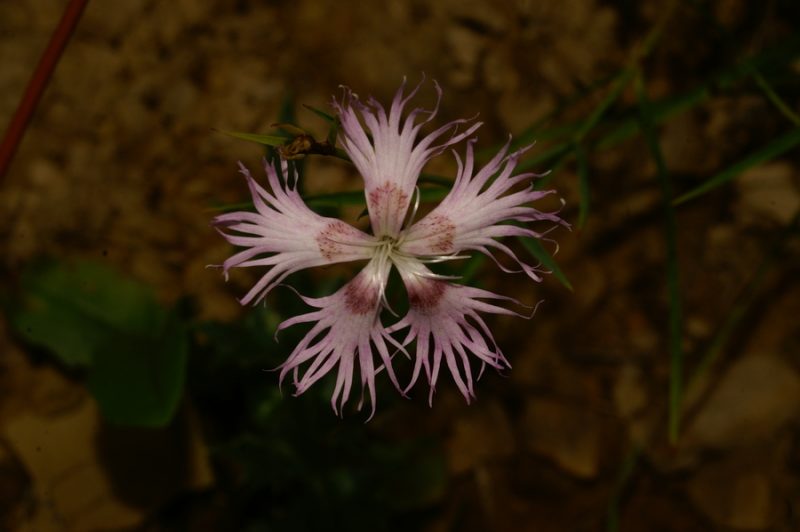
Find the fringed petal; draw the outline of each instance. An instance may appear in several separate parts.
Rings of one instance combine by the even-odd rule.
[[[482,168],[473,175],[474,165],[473,139],[467,143],[466,157],[464,161],[456,154],[459,171],[452,189],[442,202],[427,215],[405,231],[401,238],[401,251],[406,254],[421,257],[439,257],[457,254],[467,250],[473,250],[491,255],[490,248],[494,248],[510,257],[532,279],[539,281],[544,270],[522,262],[507,246],[495,239],[507,236],[521,236],[539,238],[551,229],[536,231],[519,225],[532,222],[543,221],[568,227],[567,223],[555,212],[543,212],[529,205],[554,191],[536,191],[530,186],[522,190],[511,191],[516,185],[530,181],[539,176],[531,173],[512,175],[521,156],[529,147],[507,155],[510,141]]]
[[[240,171],[245,177],[251,192],[256,212],[235,212],[223,214],[214,219],[213,224],[231,244],[246,248],[224,261],[221,266],[226,277],[231,268],[242,267],[267,267],[266,272],[240,301],[243,305],[261,301],[267,293],[289,275],[302,269],[341,262],[370,259],[375,238],[339,220],[323,217],[310,210],[303,201],[296,189],[286,184],[290,177],[296,180],[285,160],[282,165],[282,174],[287,179],[281,180],[276,169],[265,161],[264,165],[270,187],[270,192],[258,184],[247,169],[240,162]]]
[[[469,137],[481,124],[477,122],[471,123],[461,134],[456,131],[460,124],[470,123],[470,120],[455,120],[418,139],[420,128],[436,116],[439,101],[431,112],[416,108],[403,117],[405,106],[419,89],[422,82],[405,97],[405,81],[396,94],[388,114],[383,106],[371,98],[364,103],[346,86],[341,100],[332,102],[339,115],[342,127],[342,145],[364,179],[366,199],[373,231],[376,236],[397,236],[402,227],[416,183],[423,168],[430,159],[440,154],[448,147]],[[421,114],[428,115],[424,120],[417,122],[416,117]],[[441,88],[434,82],[439,100],[441,96]],[[436,145],[436,141],[449,133],[449,137]]]
[[[521,316],[520,314],[489,302],[495,300],[519,303],[512,299],[476,288],[454,284],[437,279],[422,263],[413,259],[395,261],[408,293],[410,306],[408,313],[403,319],[389,328],[390,332],[409,329],[403,342],[405,346],[416,339],[416,349],[412,377],[405,391],[411,390],[423,369],[429,384],[429,403],[432,403],[441,363],[443,359],[456,385],[468,403],[475,397],[473,382],[473,363],[478,362],[479,368],[478,379],[487,365],[499,370],[511,367],[495,342],[490,331],[479,312]]]
[[[362,391],[367,391],[372,408],[370,419],[375,413],[376,398],[375,385],[376,366],[375,361],[376,353],[382,369],[386,369],[391,381],[402,392],[391,364],[390,345],[393,351],[404,350],[402,346],[392,338],[383,326],[380,319],[382,285],[388,275],[389,263],[373,260],[351,281],[331,296],[319,298],[302,298],[306,303],[318,310],[286,320],[279,327],[279,331],[303,321],[313,323],[312,327],[280,367],[280,382],[291,372],[296,395],[302,394],[321,378],[338,366],[335,388],[331,398],[331,405],[339,416],[349,397],[356,365],[360,374]]]

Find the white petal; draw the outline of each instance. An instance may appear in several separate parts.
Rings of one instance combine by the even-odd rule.
[[[545,233],[509,223],[514,222],[518,224],[540,221],[569,226],[556,212],[542,212],[529,204],[555,191],[535,191],[531,187],[513,192],[512,188],[521,183],[529,183],[538,175],[530,173],[512,175],[520,157],[528,147],[506,156],[509,144],[499,151],[493,159],[473,175],[474,164],[473,141],[468,141],[466,159],[463,163],[456,153],[459,170],[454,186],[444,200],[426,216],[406,230],[402,237],[401,251],[406,254],[421,257],[439,257],[450,254],[454,255],[466,250],[479,251],[491,256],[491,248],[497,249],[519,264],[522,270],[535,280],[540,280],[541,268],[521,262],[510,249],[495,239],[507,236],[541,237]]]
[[[499,370],[510,366],[492,337],[491,332],[478,312],[515,315],[519,314],[483,300],[500,300],[516,302],[509,298],[476,288],[458,285],[431,278],[432,274],[422,263],[413,259],[395,261],[409,295],[410,309],[402,320],[389,328],[390,333],[409,328],[403,344],[416,340],[415,364],[407,392],[415,384],[423,368],[430,386],[429,401],[431,403],[443,357],[455,383],[468,403],[475,397],[473,385],[473,369],[469,354],[479,363],[481,374],[486,364]]]
[[[279,326],[278,331],[299,323],[310,322],[314,325],[280,368],[280,378],[281,382],[290,372],[294,375],[295,395],[302,394],[318,380],[338,365],[336,385],[331,400],[334,411],[340,413],[349,397],[354,373],[357,364],[361,379],[362,390],[368,392],[374,416],[376,402],[375,381],[376,370],[375,352],[380,362],[381,369],[385,368],[392,382],[400,390],[391,362],[390,345],[393,351],[404,349],[388,333],[380,321],[381,298],[390,263],[373,260],[351,281],[331,296],[319,298],[302,298],[306,303],[318,310],[286,320]],[[299,370],[304,367],[302,375]]]
[[[464,120],[453,121],[418,139],[419,129],[436,115],[438,104],[431,112],[416,108],[403,118],[404,109],[410,98],[416,94],[419,84],[409,95],[404,97],[405,81],[396,94],[388,115],[384,107],[372,98],[363,104],[350,89],[345,88],[342,100],[333,102],[342,123],[342,146],[364,178],[367,203],[373,232],[378,238],[385,235],[397,236],[403,224],[414,188],[425,164],[448,147],[470,136],[481,124],[476,122],[460,133],[456,133],[457,126],[468,121]],[[449,132],[451,136],[439,144],[434,145],[435,141]],[[417,116],[424,113],[428,115],[424,121],[416,122]],[[441,89],[435,84],[437,94],[441,99]]]
[[[271,192],[267,191],[254,180],[247,169],[240,162],[240,168],[247,180],[257,212],[233,212],[217,216],[212,222],[229,242],[245,249],[228,258],[221,266],[226,274],[233,267],[266,267],[267,271],[241,300],[241,304],[256,303],[262,300],[268,292],[289,275],[302,269],[341,262],[367,259],[371,257],[375,239],[342,221],[320,216],[309,209],[295,189],[288,186],[279,177],[275,168],[264,161]],[[282,174],[288,178],[289,169],[284,160]]]

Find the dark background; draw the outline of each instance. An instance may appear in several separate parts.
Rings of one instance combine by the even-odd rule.
[[[237,272],[228,283],[205,265],[221,262],[232,250],[209,226],[215,207],[249,200],[235,162],[257,168],[262,149],[211,129],[265,133],[294,106],[294,122],[323,138],[327,124],[298,104],[325,109],[341,83],[387,103],[404,77],[437,79],[444,91],[438,122],[480,114],[479,149],[491,149],[542,120],[530,158],[560,145],[559,128],[591,119],[626,66],[638,67],[648,99],[658,103],[684,98],[686,105],[658,118],[654,128],[674,197],[693,188],[798,128],[800,92],[796,2],[782,1],[401,1],[366,3],[320,0],[272,1],[90,1],[0,189],[0,270],[9,295],[17,291],[21,274],[43,257],[56,260],[91,259],[153,288],[160,304],[180,310],[191,327],[186,388],[175,420],[161,429],[126,428],[104,422],[85,386],[86,378],[0,320],[0,526],[9,530],[264,530],[303,529],[520,530],[800,530],[800,351],[797,216],[800,200],[797,149],[742,167],[729,182],[675,208],[677,255],[668,253],[660,173],[637,124],[641,111],[632,79],[582,139],[590,202],[584,210],[575,150],[534,166],[556,172],[550,184],[567,200],[563,213],[574,229],[553,233],[561,248],[555,258],[574,291],[550,276],[538,285],[485,264],[476,279],[485,287],[541,305],[533,320],[489,318],[495,337],[514,367],[505,377],[488,372],[476,386],[478,401],[467,407],[450,380],[443,377],[432,409],[420,390],[406,402],[386,386],[379,390],[379,414],[365,427],[363,413],[350,412],[340,421],[328,409],[325,392],[297,399],[277,394],[277,375],[261,371],[281,361],[272,338],[275,317],[237,304],[257,272]],[[17,0],[0,4],[0,124],[7,123],[66,2],[53,0]],[[673,444],[667,432],[671,361],[667,266],[678,265],[682,319],[677,343],[684,355],[681,432]],[[309,194],[359,189],[359,177],[341,161],[308,158],[305,185]],[[351,268],[315,271],[292,283],[306,294],[329,293]],[[623,124],[635,124],[632,136],[611,144],[607,137]],[[453,160],[442,156],[428,170],[452,176]],[[269,296],[283,318],[303,310],[281,306],[288,294]],[[662,30],[649,49],[642,43],[660,23]],[[418,101],[430,104],[435,93],[427,84]],[[354,221],[361,208],[349,206],[342,215]]]

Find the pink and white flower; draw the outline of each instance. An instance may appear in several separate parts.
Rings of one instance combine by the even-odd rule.
[[[341,145],[363,178],[371,227],[370,235],[340,220],[320,216],[306,206],[296,188],[287,185],[296,179],[285,160],[281,165],[282,181],[276,168],[265,164],[270,191],[263,189],[242,166],[257,212],[235,212],[218,216],[214,222],[228,241],[245,249],[223,262],[224,273],[235,267],[265,266],[265,274],[241,300],[242,304],[257,303],[290,274],[305,268],[349,261],[368,261],[355,278],[329,297],[302,299],[316,310],[284,321],[278,331],[299,323],[311,323],[311,328],[280,368],[280,380],[291,374],[296,394],[301,394],[335,367],[338,375],[331,401],[335,412],[341,412],[349,397],[357,366],[362,390],[368,393],[374,414],[376,398],[375,377],[384,367],[396,388],[404,394],[413,387],[424,369],[432,399],[443,360],[456,385],[468,402],[474,397],[474,364],[480,376],[487,365],[499,370],[510,366],[480,314],[520,315],[497,304],[516,300],[476,288],[459,285],[427,268],[426,263],[463,258],[465,252],[487,253],[505,271],[522,271],[535,281],[541,280],[542,268],[521,261],[501,237],[542,237],[544,233],[528,226],[533,222],[567,225],[555,212],[543,212],[530,205],[553,191],[535,191],[531,185],[537,174],[513,172],[526,148],[509,154],[509,143],[482,167],[476,170],[473,134],[481,124],[470,120],[455,120],[423,136],[420,129],[437,115],[438,104],[430,111],[417,107],[406,113],[405,108],[420,86],[405,95],[405,82],[396,93],[388,112],[371,97],[365,104],[349,88],[333,105],[341,119]],[[455,152],[458,170],[452,189],[440,204],[417,222],[406,220],[422,168],[435,156],[466,139],[464,160]],[[388,304],[385,292],[392,266],[396,267],[408,294],[409,312],[388,328],[380,318]],[[392,367],[396,352],[413,358],[411,382],[402,388]],[[519,266],[520,270],[509,270],[491,252],[499,251]],[[396,340],[392,334],[408,328],[403,340]],[[412,355],[405,349],[415,343]],[[434,84],[439,100],[442,91]]]

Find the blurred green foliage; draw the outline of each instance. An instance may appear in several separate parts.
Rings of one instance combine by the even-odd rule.
[[[24,273],[19,301],[10,308],[9,318],[20,334],[31,343],[49,349],[64,365],[87,370],[89,388],[97,400],[104,415],[111,421],[122,425],[152,427],[166,425],[172,418],[182,397],[187,351],[187,329],[178,317],[157,303],[150,288],[123,276],[101,264],[85,262],[39,264]]]
[[[198,345],[189,367],[189,392],[194,404],[210,420],[214,454],[220,461],[236,465],[231,496],[240,507],[237,512],[244,521],[236,524],[238,530],[398,530],[409,517],[422,512],[443,495],[446,484],[444,461],[437,441],[428,438],[386,439],[365,422],[366,412],[356,415],[351,411],[338,418],[331,413],[330,400],[332,383],[324,382],[298,397],[289,398],[292,386],[287,381],[282,391],[276,386],[277,372],[271,371],[283,362],[302,334],[302,330],[286,329],[275,343],[273,334],[280,319],[307,310],[291,290],[278,290],[271,297],[275,304],[252,308],[243,319],[233,324],[204,323],[197,329]],[[390,410],[397,398],[379,382],[378,396],[383,410]],[[297,284],[308,286],[301,277]]]

